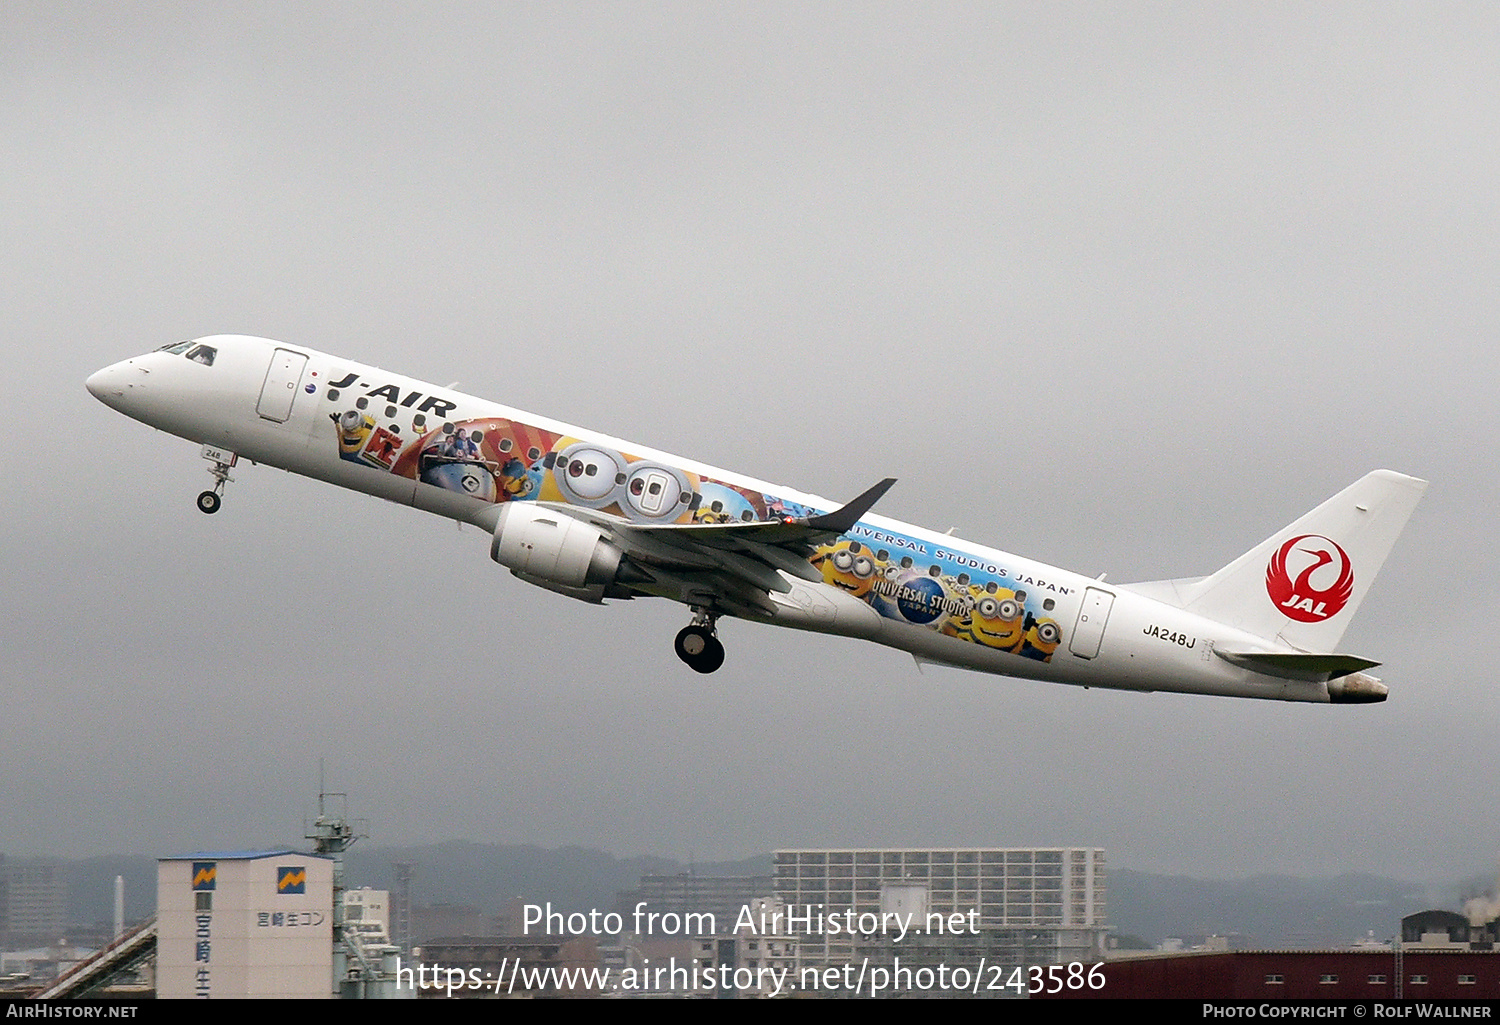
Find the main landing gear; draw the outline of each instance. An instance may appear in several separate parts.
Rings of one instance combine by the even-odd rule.
[[[700,609],[695,609],[695,616],[692,624],[682,629],[676,636],[674,647],[679,658],[691,668],[700,674],[711,674],[722,666],[726,651],[716,635],[715,623],[717,616]]]
[[[202,450],[202,456],[214,464],[208,471],[216,482],[212,489],[200,493],[196,501],[197,507],[206,514],[212,514],[218,511],[222,503],[222,496],[226,483],[233,480],[228,471],[237,463],[237,454],[205,444]]]

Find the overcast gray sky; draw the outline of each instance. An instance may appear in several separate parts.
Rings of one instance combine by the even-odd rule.
[[[1500,12],[1493,4],[160,4],[124,6],[9,4],[0,38],[0,256],[12,444],[4,460],[0,850],[7,854],[165,853],[293,838],[316,793],[318,759],[385,843],[467,838],[709,858],[801,845],[1100,845],[1115,866],[1213,876],[1358,869],[1422,879],[1490,872],[1500,853],[1494,810],[1497,439]],[[1370,469],[1384,465],[1433,482],[1342,647],[1384,661],[1385,705],[1333,708],[1105,692],[915,667],[907,655],[877,646],[725,621],[726,667],[699,678],[670,651],[686,610],[657,600],[594,608],[524,585],[491,562],[480,532],[264,467],[241,466],[217,517],[193,508],[209,478],[194,446],[123,418],[89,397],[82,380],[98,367],[177,339],[231,330],[332,351],[837,500],[894,474],[882,513],[1118,582],[1211,572]]]

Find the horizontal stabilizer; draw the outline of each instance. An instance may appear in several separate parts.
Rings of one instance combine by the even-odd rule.
[[[1262,674],[1287,679],[1323,682],[1363,671],[1378,666],[1379,662],[1353,655],[1328,653],[1274,652],[1235,652],[1215,649],[1215,654],[1231,663]]]

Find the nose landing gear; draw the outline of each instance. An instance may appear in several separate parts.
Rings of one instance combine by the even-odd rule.
[[[684,628],[677,634],[674,645],[678,657],[691,668],[700,674],[711,674],[722,666],[725,656],[724,647],[717,637],[715,628],[716,616],[701,609],[695,609],[695,616],[692,624]]]
[[[222,503],[222,496],[226,483],[233,480],[228,471],[237,463],[237,454],[205,444],[202,449],[202,456],[214,463],[208,471],[216,482],[212,489],[200,493],[196,501],[197,507],[206,514],[212,514],[218,511]]]

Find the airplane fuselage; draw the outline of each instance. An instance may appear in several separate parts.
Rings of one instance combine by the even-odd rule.
[[[1216,652],[1277,651],[1283,646],[1155,598],[955,537],[870,514],[786,567],[746,559],[743,553],[684,543],[711,534],[688,527],[804,521],[837,507],[825,499],[718,469],[315,350],[244,336],[211,336],[120,362],[91,376],[87,387],[101,400],[138,420],[213,449],[475,525],[495,535],[494,556],[524,580],[588,601],[656,595],[723,615],[869,640],[911,653],[924,661],[1017,677],[1136,691],[1167,691],[1314,702],[1380,700],[1385,687],[1360,673],[1339,682],[1268,675],[1216,656]],[[612,550],[607,570],[538,568],[524,533],[538,515],[565,515],[608,540],[629,535],[624,556]],[[506,530],[522,540],[523,554],[501,543]]]

